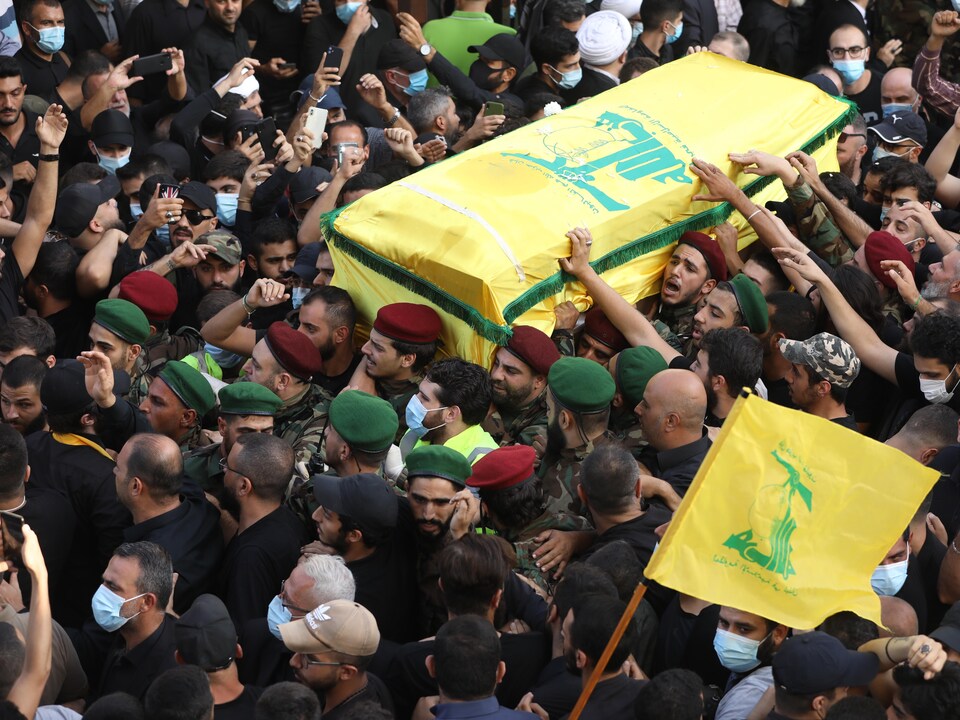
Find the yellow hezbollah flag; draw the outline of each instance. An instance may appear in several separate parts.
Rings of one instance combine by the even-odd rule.
[[[880,603],[870,584],[870,575],[906,528],[938,477],[937,471],[923,466],[902,452],[824,419],[773,404],[752,395],[737,400],[645,572],[648,578],[694,597],[743,610],[797,628],[812,628],[837,611],[848,610],[880,624]]]
[[[441,312],[445,351],[487,365],[495,345],[505,344],[515,322],[552,332],[555,306],[571,299],[581,310],[589,306],[583,286],[559,270],[557,259],[569,255],[568,229],[586,225],[592,230],[594,266],[607,282],[631,302],[658,292],[662,269],[680,235],[686,230],[707,230],[731,216],[730,205],[690,201],[703,188],[688,166],[695,156],[734,173],[726,154],[756,148],[781,156],[801,148],[813,154],[822,170],[837,170],[834,139],[857,109],[808,83],[709,53],[698,53],[649,72],[639,78],[398,181],[324,217],[322,224],[337,269],[333,283],[350,291],[367,325],[383,304],[400,301],[425,302]],[[741,175],[735,180],[759,203],[784,196],[775,179]],[[741,228],[745,245],[747,224],[739,215],[731,220]],[[744,102],[743,87],[762,102]]]

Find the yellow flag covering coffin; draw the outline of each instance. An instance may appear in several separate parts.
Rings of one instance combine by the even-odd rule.
[[[900,451],[810,414],[784,408],[751,395],[737,400],[645,572],[648,578],[694,597],[750,612],[795,628],[812,628],[834,613],[847,609],[880,624],[880,603],[870,584],[871,574],[906,528],[939,475]]]
[[[659,292],[660,274],[673,245],[684,231],[709,229],[731,215],[730,205],[690,201],[703,188],[688,166],[695,155],[733,173],[727,154],[757,148],[782,156],[801,148],[813,153],[823,170],[836,169],[835,138],[851,116],[852,106],[827,95],[813,85],[709,53],[700,53],[668,64],[626,84],[389,185],[325,217],[322,222],[336,269],[334,282],[350,292],[367,324],[382,305],[399,301],[426,302],[442,313],[445,351],[487,365],[495,345],[506,344],[512,323],[530,324],[550,333],[554,322],[553,308],[569,299],[585,310],[584,288],[559,270],[557,259],[569,255],[568,229],[587,225],[594,235],[593,265],[615,289],[631,301]],[[743,175],[737,181],[759,202],[782,193],[778,183]]]

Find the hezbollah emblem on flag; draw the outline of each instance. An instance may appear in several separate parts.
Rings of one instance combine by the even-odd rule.
[[[772,404],[753,395],[738,399],[670,525],[645,574],[650,579],[694,597],[747,611],[796,628],[813,628],[835,612],[849,610],[880,623],[880,601],[870,587],[870,575],[906,527],[939,475],[903,453],[822,418]]]

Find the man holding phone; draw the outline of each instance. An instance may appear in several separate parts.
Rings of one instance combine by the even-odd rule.
[[[240,0],[205,0],[207,15],[202,25],[195,31],[184,49],[187,79],[190,88],[198,95],[210,88],[216,79],[228,74],[237,62],[248,55],[250,51],[250,39],[244,26],[238,23],[242,6]]]
[[[289,111],[289,96],[297,87],[298,67],[306,24],[301,21],[309,6],[297,0],[255,0],[242,11],[240,22],[248,33],[250,44],[249,55],[261,62],[256,72],[261,79],[261,92],[265,114],[285,116]],[[312,4],[318,13],[320,9],[316,3]],[[286,125],[287,117],[283,117],[282,125]]]

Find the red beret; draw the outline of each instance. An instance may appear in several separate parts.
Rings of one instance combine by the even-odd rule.
[[[524,445],[512,445],[496,449],[484,456],[472,466],[472,475],[467,480],[467,486],[488,490],[498,490],[510,488],[523,482],[535,475],[534,464],[536,457],[536,453],[532,447]]]
[[[585,314],[584,327],[584,332],[605,345],[617,352],[624,350],[630,346],[623,334],[613,325],[599,308],[593,307]]]
[[[547,375],[553,363],[560,358],[560,354],[555,344],[546,334],[539,330],[530,326],[519,325],[514,327],[512,336],[505,347],[511,353],[528,365],[536,374]]]
[[[127,300],[141,309],[148,320],[155,322],[168,321],[176,309],[178,304],[177,291],[173,284],[160,275],[150,271],[137,271],[126,275],[119,284],[119,299]]]
[[[868,236],[864,245],[864,256],[869,269],[876,279],[888,288],[895,289],[897,284],[881,267],[880,262],[886,260],[898,260],[904,263],[912,275],[915,269],[915,261],[902,242],[887,231],[875,231]]]
[[[380,308],[374,321],[373,328],[383,335],[393,340],[414,344],[428,344],[438,340],[441,329],[441,321],[439,315],[433,309],[426,305],[411,303],[394,303]]]
[[[319,352],[307,336],[294,329],[282,321],[277,321],[270,326],[265,337],[266,345],[278,362],[287,372],[304,381],[310,381],[311,377],[322,370],[322,360]]]
[[[678,244],[688,244],[700,251],[707,263],[711,278],[719,281],[728,280],[727,266],[721,249],[718,243],[705,233],[687,231],[681,237]]]

